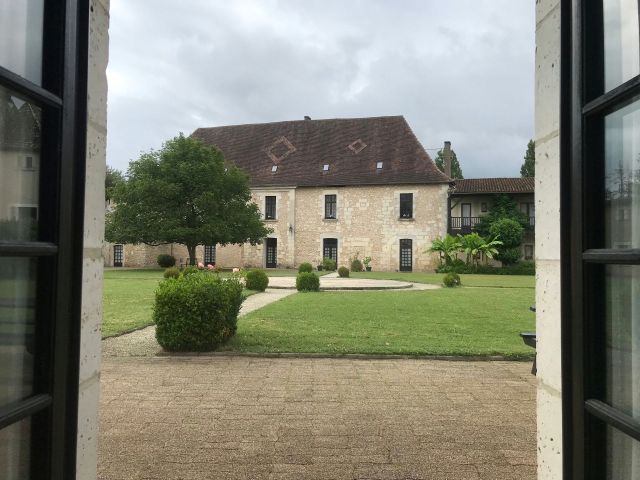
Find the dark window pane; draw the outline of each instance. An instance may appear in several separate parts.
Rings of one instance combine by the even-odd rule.
[[[413,194],[409,193],[400,194],[400,218],[413,218]]]
[[[333,260],[337,262],[338,261],[337,254],[337,243],[338,243],[337,239],[328,238],[323,240],[323,258],[328,258]]]
[[[43,79],[41,74],[43,37],[43,0],[5,0],[0,3],[0,49],[0,66],[12,71],[39,85]]]
[[[605,90],[608,91],[622,84],[640,73],[640,63],[638,19],[638,5],[637,0],[603,0],[604,28],[605,37],[604,42],[605,66]]]
[[[325,218],[329,219],[333,219],[337,218],[337,197],[334,193],[330,195],[325,195]]]
[[[31,422],[28,418],[0,430],[0,477],[4,480],[24,480],[30,478],[30,440]]]
[[[605,247],[612,248],[640,248],[640,101],[637,101],[605,117],[605,240]]]
[[[608,425],[607,430],[607,474],[606,478],[610,480],[637,480],[640,476],[640,443],[623,433]]]
[[[33,240],[37,239],[37,225],[39,201],[39,173],[40,151],[41,109],[11,94],[10,90],[0,87],[0,241]]]
[[[620,265],[606,267],[605,291],[606,295],[605,313],[606,337],[606,401],[612,406],[635,418],[640,419],[640,266]],[[640,466],[640,457],[638,461]]]
[[[204,261],[205,265],[214,264],[215,264],[216,260],[216,246],[214,245],[207,245],[205,246],[204,247]]]
[[[274,196],[266,196],[265,199],[265,219],[275,219],[276,217],[276,197]]]
[[[36,259],[0,257],[0,406],[15,401],[23,399],[32,393],[35,314],[36,267]]]

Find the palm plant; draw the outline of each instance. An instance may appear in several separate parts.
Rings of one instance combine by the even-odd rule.
[[[439,253],[440,262],[441,266],[444,263],[448,265],[452,263],[457,258],[457,254],[461,249],[461,245],[458,238],[447,234],[443,239],[438,238],[433,241],[431,247],[427,250],[430,252],[435,252]]]
[[[483,244],[480,248],[480,253],[484,254],[485,264],[487,264],[489,259],[493,259],[499,252],[498,247],[503,245],[502,241],[498,240],[498,237],[496,237],[492,240]]]
[[[466,255],[466,264],[469,265],[471,261],[472,266],[476,266],[480,256],[481,248],[486,242],[478,233],[474,232],[463,236],[459,234],[459,242],[463,251]]]

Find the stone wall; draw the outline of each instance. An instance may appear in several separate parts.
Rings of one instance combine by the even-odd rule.
[[[77,480],[94,480],[97,476],[98,410],[100,387],[101,336],[103,265],[102,253],[104,234],[104,191],[105,181],[107,118],[107,88],[106,71],[108,52],[109,0],[91,0],[88,78],[87,146],[84,228],[83,277],[81,308],[81,334],[79,382],[76,476]]]
[[[560,152],[559,148],[560,90],[560,5],[558,0],[538,0],[536,4],[536,89],[535,96],[536,196],[536,262],[537,270],[536,293],[537,368],[538,392],[537,396],[538,458],[538,480],[562,479],[562,426],[561,359],[560,238]]]
[[[176,265],[186,264],[189,258],[186,246],[179,244],[166,244],[157,246],[153,246],[142,244],[123,244],[123,267],[134,268],[139,268],[158,267],[157,260],[158,255],[163,254],[173,255],[176,260]],[[102,254],[104,261],[104,266],[110,267],[114,266],[114,244],[105,242],[102,247]],[[196,255],[198,262],[203,261],[204,257],[204,247],[199,245],[196,249]]]

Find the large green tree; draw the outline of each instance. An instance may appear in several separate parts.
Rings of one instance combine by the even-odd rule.
[[[524,162],[520,169],[521,177],[535,177],[535,143],[532,139],[528,143],[526,152],[524,158]]]
[[[196,263],[196,245],[257,244],[271,232],[261,221],[259,209],[252,201],[247,175],[234,166],[225,162],[222,153],[217,149],[181,134],[164,144],[161,150],[142,154],[139,159],[130,163],[126,180],[119,183],[110,192],[116,207],[107,216],[105,237],[107,241],[119,243],[143,243],[151,245],[170,243],[180,243],[186,245],[191,263]]]
[[[105,198],[107,201],[111,200],[111,194],[116,185],[124,181],[124,176],[121,171],[118,170],[109,166],[106,167],[105,184]]]
[[[456,155],[455,151],[451,150],[452,157],[451,172],[451,177],[455,179],[464,179],[461,167]],[[445,172],[444,163],[443,151],[441,148],[437,153],[435,160],[435,164],[440,171]]]

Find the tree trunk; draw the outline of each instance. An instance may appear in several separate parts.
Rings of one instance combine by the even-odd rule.
[[[189,257],[189,264],[192,265],[196,265],[196,245],[192,245],[186,244],[187,248]]]

